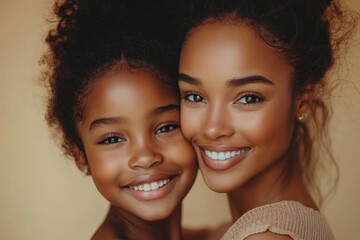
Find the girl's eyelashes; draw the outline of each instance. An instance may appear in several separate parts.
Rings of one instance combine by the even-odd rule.
[[[107,145],[118,144],[126,141],[126,139],[122,137],[120,137],[116,135],[110,134],[101,140],[96,143],[99,145]],[[178,123],[164,123],[166,124],[162,124],[155,130],[155,134],[160,134],[169,132],[174,131],[174,130],[179,128],[180,127]]]
[[[179,124],[173,123],[166,123],[161,125],[155,130],[155,134],[159,134],[173,131],[174,130],[179,128]]]
[[[199,94],[195,92],[188,92],[190,93],[185,93],[181,98],[188,102],[193,103],[204,103],[206,102],[204,98]]]
[[[239,103],[244,105],[257,104],[263,102],[264,100],[263,96],[260,95],[255,93],[245,93],[240,96],[239,100],[236,101],[236,103]]]
[[[125,139],[114,135],[111,135],[107,137],[98,142],[97,143],[97,144],[104,145],[116,144],[121,142],[125,141]]]

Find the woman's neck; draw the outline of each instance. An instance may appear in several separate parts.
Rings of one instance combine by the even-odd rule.
[[[103,239],[115,239],[140,240],[144,239],[149,240],[159,240],[163,239],[170,240],[178,240],[182,239],[181,232],[181,205],[167,218],[162,220],[156,221],[147,221],[139,218],[125,211],[117,209],[112,205],[105,220],[93,237],[92,240]],[[98,235],[101,238],[97,238]],[[110,237],[103,237],[108,236]]]
[[[266,170],[255,178],[251,180],[244,185],[232,192],[228,193],[228,199],[231,213],[234,222],[245,213],[250,210],[263,205],[274,203],[284,200],[289,200],[298,201],[311,208],[317,209],[317,207],[303,183],[301,174],[294,170],[289,173],[288,165],[286,161],[279,161],[277,164]]]

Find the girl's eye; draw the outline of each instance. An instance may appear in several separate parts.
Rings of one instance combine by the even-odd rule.
[[[194,93],[191,93],[187,94],[182,98],[186,101],[193,103],[205,102],[205,99],[201,96],[198,94]]]
[[[179,128],[179,125],[175,124],[168,124],[160,126],[157,130],[156,128],[155,134],[159,134],[173,131],[174,130]]]
[[[255,94],[245,94],[247,95],[243,95],[238,101],[239,103],[244,104],[255,104],[263,101],[263,98]]]
[[[97,143],[100,144],[106,145],[109,144],[114,144],[119,143],[125,141],[124,139],[116,136],[111,136],[107,137],[99,142]]]

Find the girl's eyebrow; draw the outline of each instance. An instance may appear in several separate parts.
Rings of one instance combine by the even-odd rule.
[[[91,131],[92,129],[101,125],[113,124],[117,124],[125,122],[125,118],[121,117],[109,117],[107,118],[100,118],[93,121],[90,125],[89,130]]]
[[[104,118],[100,118],[93,121],[92,122],[90,125],[89,129],[90,131],[99,126],[103,125],[116,124],[120,124],[125,122],[127,120],[123,117],[108,117]],[[158,115],[163,113],[166,112],[174,110],[179,111],[180,108],[179,105],[175,104],[170,104],[168,105],[157,107],[151,110],[149,115],[152,116]]]
[[[174,110],[179,111],[180,108],[178,104],[171,104],[167,105],[158,107],[155,108],[150,111],[150,116],[158,115],[163,113],[166,112]]]
[[[241,78],[237,78],[226,81],[226,86],[229,87],[233,87],[240,86],[248,84],[257,83],[262,83],[272,85],[274,85],[274,83],[270,80],[264,77],[265,76],[256,75],[252,75],[254,76],[249,76]],[[178,75],[179,81],[183,81],[188,83],[191,84],[200,86],[202,83],[199,79],[192,77],[184,73],[179,73]]]

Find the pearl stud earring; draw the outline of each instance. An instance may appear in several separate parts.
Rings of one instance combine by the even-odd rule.
[[[306,113],[302,113],[302,114],[298,116],[298,120],[301,122],[303,122],[307,119],[308,113],[309,112],[304,112]]]
[[[83,171],[86,176],[89,175],[89,167],[87,165],[83,167]]]

